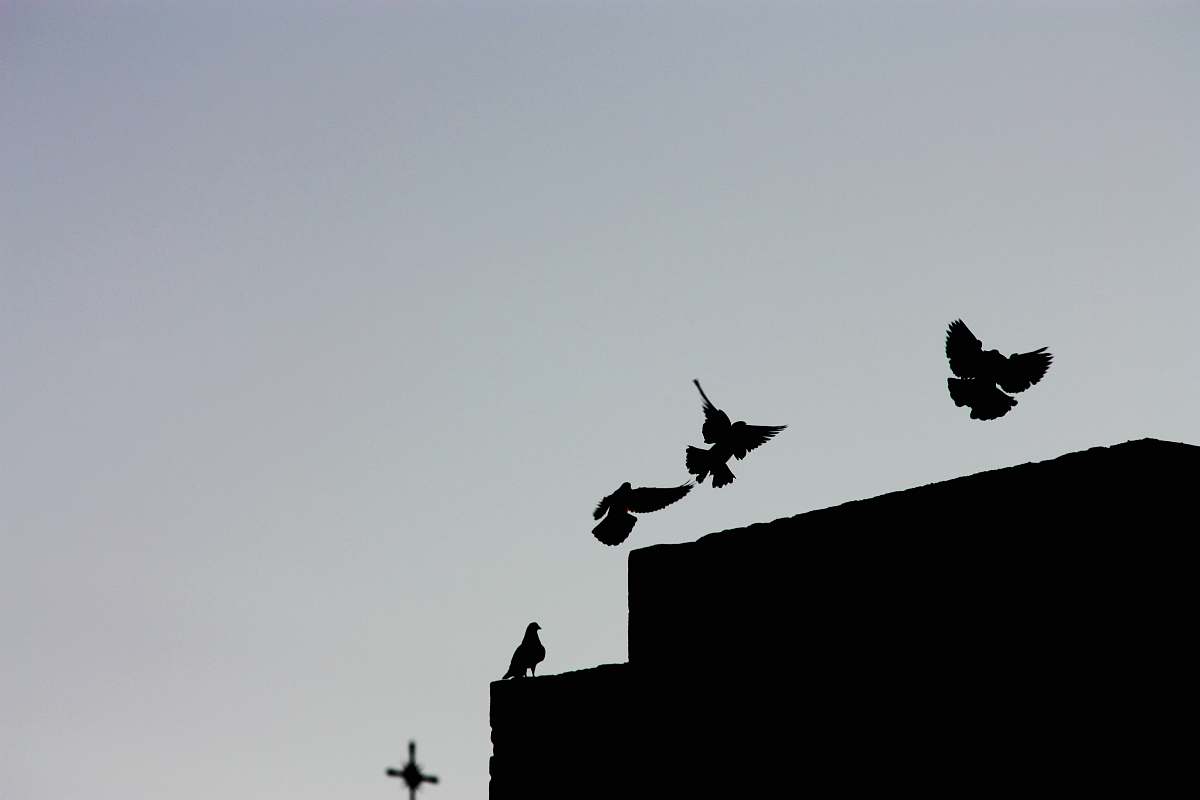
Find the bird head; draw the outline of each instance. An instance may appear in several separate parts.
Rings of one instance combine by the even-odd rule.
[[[626,481],[627,482],[623,482],[619,488],[619,491],[631,491],[632,487],[630,482]]]
[[[527,634],[532,633],[536,631],[541,629],[539,624],[535,622],[531,622],[527,627]]]

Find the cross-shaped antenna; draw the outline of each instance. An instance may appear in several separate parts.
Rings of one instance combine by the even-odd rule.
[[[409,789],[410,795],[410,800],[415,800],[417,788],[423,783],[438,783],[438,777],[424,774],[416,763],[415,755],[416,749],[415,741],[409,741],[409,756],[408,763],[401,769],[389,768],[385,771],[387,776],[401,778]]]

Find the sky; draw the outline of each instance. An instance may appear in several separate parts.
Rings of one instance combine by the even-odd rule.
[[[0,630],[0,796],[17,800],[397,798],[400,787],[383,775],[417,738],[421,765],[443,779],[424,798],[482,798],[488,786],[488,683],[502,675],[528,621],[540,622],[547,674],[625,660],[627,551],[908,487],[1146,436],[1200,444],[1200,321],[1200,5],[1181,2],[640,3],[614,2],[0,2]],[[625,545],[608,549],[590,536],[594,503],[621,484],[677,486],[702,419],[693,377],[732,418],[790,427],[733,469],[738,480],[642,518]],[[1048,346],[1056,358],[1047,376],[1001,421],[973,422],[946,394],[945,325],[960,316],[988,346],[1006,353]]]

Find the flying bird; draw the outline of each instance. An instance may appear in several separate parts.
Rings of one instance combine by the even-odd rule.
[[[603,498],[596,506],[593,517],[600,521],[592,530],[593,535],[604,544],[612,546],[618,545],[628,537],[636,522],[633,513],[647,513],[660,510],[686,496],[693,486],[690,482],[677,487],[663,488],[640,487],[635,490],[629,482],[625,482],[611,494]]]
[[[1008,395],[1025,391],[1042,379],[1051,364],[1052,356],[1045,347],[1026,353],[1015,353],[1006,357],[997,350],[983,350],[981,341],[974,336],[960,318],[950,324],[947,331],[945,349],[951,370],[957,377],[948,378],[949,393],[956,405],[971,407],[971,419],[990,420],[1003,416],[1017,404],[1016,400]]]
[[[745,458],[748,452],[762,445],[788,426],[771,426],[749,425],[742,420],[731,424],[727,414],[713,405],[704,392],[697,379],[693,381],[702,396],[705,420],[702,426],[703,441],[713,446],[707,449],[688,446],[686,452],[686,467],[690,473],[697,476],[696,483],[702,483],[708,474],[712,474],[712,487],[719,488],[733,482],[735,477],[727,465],[728,459],[733,456],[740,460]]]
[[[502,676],[501,680],[519,677],[524,677],[527,670],[536,676],[536,665],[544,660],[546,651],[539,639],[537,632],[541,627],[535,622],[530,622],[526,629],[523,639],[514,652],[507,672]]]

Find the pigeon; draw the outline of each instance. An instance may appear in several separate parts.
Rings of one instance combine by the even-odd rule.
[[[514,652],[507,672],[502,676],[501,680],[519,677],[524,677],[527,670],[536,676],[536,665],[544,660],[546,651],[539,639],[537,632],[541,627],[535,622],[530,622],[526,629],[523,639]]]
[[[634,490],[629,482],[625,482],[611,494],[602,499],[596,506],[593,517],[600,521],[592,530],[593,535],[604,544],[612,546],[618,545],[628,537],[636,522],[633,513],[647,513],[660,510],[686,496],[692,487],[691,483],[669,488],[640,487]]]
[[[949,393],[956,405],[971,407],[971,419],[990,420],[1002,417],[1016,405],[1017,401],[1008,395],[1025,391],[1042,379],[1051,364],[1052,356],[1045,347],[1026,353],[1015,353],[1006,357],[996,350],[983,351],[981,341],[976,338],[960,318],[950,324],[947,331],[945,349],[951,370],[957,377],[948,378]]]
[[[731,455],[740,460],[745,458],[748,452],[760,446],[788,426],[770,426],[748,425],[743,420],[731,424],[729,418],[725,412],[715,407],[707,397],[697,380],[693,380],[703,399],[705,420],[702,426],[702,435],[705,442],[714,446],[708,449],[689,446],[686,451],[686,467],[690,474],[696,475],[696,483],[702,483],[708,474],[712,474],[712,486],[716,489],[732,483],[735,477],[726,463]]]

